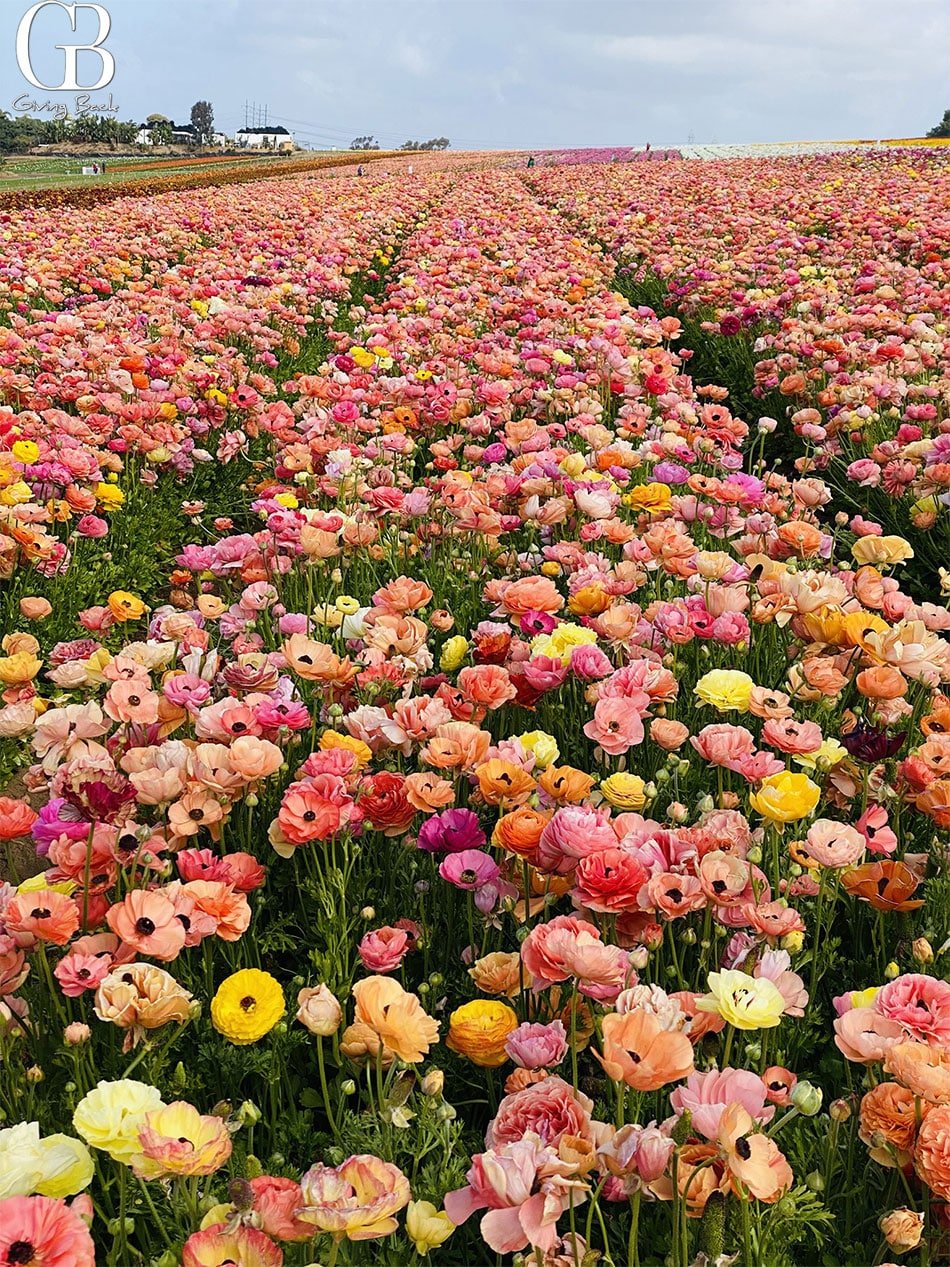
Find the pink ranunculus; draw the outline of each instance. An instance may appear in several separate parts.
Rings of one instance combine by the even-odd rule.
[[[759,1076],[747,1070],[727,1068],[720,1070],[713,1069],[705,1072],[693,1071],[684,1084],[675,1088],[670,1097],[671,1105],[678,1116],[688,1109],[691,1114],[692,1127],[708,1139],[716,1139],[722,1114],[730,1104],[739,1103],[753,1118],[762,1123],[768,1123],[774,1115],[775,1108],[766,1104],[766,1087]]]
[[[641,717],[629,700],[621,698],[606,698],[597,701],[593,719],[584,725],[584,734],[611,756],[625,755],[631,747],[641,744],[644,737],[644,727]]]
[[[384,926],[364,935],[359,944],[358,952],[365,968],[372,973],[389,973],[397,970],[412,947],[412,940],[406,930],[388,926]]]
[[[570,1203],[575,1208],[587,1199],[587,1185],[571,1177],[574,1163],[561,1161],[553,1148],[546,1146],[537,1134],[528,1131],[523,1138],[475,1156],[467,1177],[468,1183],[465,1188],[445,1194],[445,1211],[456,1225],[463,1223],[476,1211],[488,1209],[479,1228],[488,1247],[498,1254],[511,1254],[530,1245],[546,1253],[555,1245],[557,1221]]]
[[[553,1067],[563,1062],[568,1050],[567,1034],[563,1023],[558,1019],[547,1024],[524,1022],[510,1034],[506,1042],[505,1049],[510,1058],[520,1067],[533,1070]]]
[[[914,1039],[935,1046],[950,1045],[950,983],[924,974],[912,973],[901,975],[881,988],[874,1001],[874,1009],[879,1015],[896,1022]]]
[[[570,1084],[556,1076],[551,1076],[504,1097],[486,1132],[486,1147],[493,1148],[522,1139],[528,1132],[536,1133],[546,1145],[556,1148],[564,1135],[589,1141],[593,1138],[591,1116],[593,1102],[581,1092],[575,1092]]]

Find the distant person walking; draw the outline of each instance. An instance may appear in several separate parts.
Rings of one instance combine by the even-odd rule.
[[[410,163],[407,168],[407,174],[411,177],[413,174],[414,169],[413,168],[413,164]]]
[[[356,175],[361,178],[364,174],[364,169],[362,164],[358,164]]]
[[[535,159],[533,155],[530,155],[527,164],[527,168],[532,169],[535,165]]]

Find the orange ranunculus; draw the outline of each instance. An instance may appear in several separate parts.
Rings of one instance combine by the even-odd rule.
[[[865,1094],[861,1101],[859,1134],[862,1141],[869,1146],[870,1155],[878,1164],[888,1167],[899,1165],[903,1167],[909,1163],[918,1128],[918,1116],[914,1093],[897,1082],[881,1082]],[[921,1101],[920,1111],[923,1115],[932,1108],[930,1104]]]
[[[894,859],[884,860],[864,864],[844,872],[841,878],[842,885],[849,894],[869,903],[876,909],[884,911],[905,911],[917,909],[924,904],[922,899],[913,899],[913,895],[921,882],[906,864]]]
[[[664,1030],[652,1014],[643,1009],[622,1014],[610,1013],[604,1017],[602,1025],[603,1055],[597,1057],[609,1077],[640,1091],[652,1091],[685,1077],[693,1071],[693,1049],[688,1037],[681,1033]]]
[[[950,1050],[942,1047],[933,1047],[926,1043],[914,1042],[901,1042],[890,1048],[885,1057],[885,1070],[895,1078],[914,1095],[933,1104],[950,1105]]]
[[[822,543],[822,533],[812,524],[798,520],[793,520],[779,526],[777,535],[785,554],[793,554],[801,560],[818,554]]]
[[[454,721],[440,724],[433,735],[421,749],[420,757],[426,763],[442,770],[470,770],[483,763],[492,741],[491,733],[467,722]]]
[[[0,840],[10,840],[25,836],[29,833],[38,816],[26,802],[18,799],[2,796],[0,800]]]
[[[950,706],[942,705],[920,719],[920,728],[923,734],[927,736],[938,734],[950,734]]]
[[[500,759],[494,758],[478,766],[475,772],[480,793],[485,803],[497,805],[517,805],[527,800],[536,788],[535,780],[522,767]]]
[[[582,771],[568,765],[550,765],[538,779],[538,786],[553,800],[559,804],[570,804],[579,803],[589,796],[595,782],[593,777]]]
[[[568,604],[569,609],[573,614],[583,616],[594,616],[602,614],[613,603],[613,597],[605,590],[599,586],[584,586],[571,595]]]
[[[523,805],[499,818],[493,832],[493,843],[525,859],[531,860],[534,856],[542,833],[550,818],[550,814]]]
[[[915,798],[915,803],[918,810],[932,818],[938,827],[944,828],[950,826],[950,778],[939,778],[933,782]]]

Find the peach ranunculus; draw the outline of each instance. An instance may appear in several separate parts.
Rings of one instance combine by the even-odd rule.
[[[374,1058],[380,1053],[385,1063],[390,1063],[395,1055],[407,1063],[419,1063],[438,1039],[438,1023],[424,1011],[416,995],[408,992],[393,978],[375,975],[358,982],[352,987],[356,1005],[353,1024],[342,1035],[343,1052],[353,1058],[368,1055]]]
[[[355,1241],[377,1239],[391,1235],[397,1228],[396,1214],[408,1204],[411,1194],[408,1179],[398,1167],[375,1156],[363,1154],[353,1156],[334,1169],[317,1162],[301,1178],[302,1206],[297,1212],[298,1218],[339,1241],[345,1238]]]
[[[942,1105],[933,1108],[920,1125],[913,1160],[917,1175],[943,1202],[950,1201],[950,1106]]]
[[[38,941],[61,946],[66,944],[77,930],[80,922],[80,908],[73,899],[51,889],[41,889],[15,894],[3,914],[5,929],[20,947],[31,947]]]
[[[495,951],[475,961],[468,971],[477,988],[486,994],[497,995],[513,998],[524,988],[529,988],[532,981],[531,975],[522,965],[521,956],[516,952]]]
[[[681,1032],[664,1030],[652,1014],[642,1009],[623,1014],[609,1013],[604,1017],[602,1025],[603,1056],[594,1053],[609,1077],[640,1091],[652,1091],[684,1078],[693,1071],[693,1049],[688,1037]]]
[[[185,944],[186,932],[182,922],[178,919],[175,904],[168,895],[158,890],[152,891],[137,889],[127,893],[123,901],[112,906],[106,916],[110,929],[124,942],[143,955],[166,961],[175,959]]]
[[[790,1166],[774,1142],[765,1134],[756,1132],[753,1120],[747,1110],[736,1102],[726,1108],[720,1121],[717,1139],[724,1152],[729,1173],[753,1198],[766,1202],[775,1202],[792,1186],[793,1176]]]
[[[98,1017],[128,1031],[123,1048],[126,1052],[136,1045],[148,1030],[159,1028],[173,1021],[181,1025],[187,1021],[192,997],[168,972],[154,965],[145,963],[133,963],[117,967],[102,979],[96,992],[95,1011]]]
[[[945,1105],[950,1104],[950,1049],[921,1042],[899,1042],[889,1049],[885,1057],[885,1070],[915,1095],[932,1104]]]

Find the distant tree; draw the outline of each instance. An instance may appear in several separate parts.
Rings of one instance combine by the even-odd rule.
[[[163,117],[155,120],[150,116],[147,121],[150,125],[149,130],[151,141],[154,146],[170,145],[172,138],[172,125],[170,121]]]
[[[355,138],[351,144],[350,150],[379,150],[380,146],[372,135],[366,135]]]
[[[946,109],[940,122],[927,132],[928,138],[946,138],[950,137],[950,109]]]
[[[446,150],[450,147],[450,142],[448,138],[444,137],[437,137],[423,142],[411,140],[406,141],[400,148],[404,151],[426,152]]]
[[[164,122],[169,124],[171,121],[168,117],[160,113],[152,113],[147,116],[146,121],[149,125],[152,125]]]
[[[191,125],[197,130],[198,144],[209,144],[213,136],[214,130],[214,121],[213,108],[210,102],[201,99],[192,106],[190,119]]]

